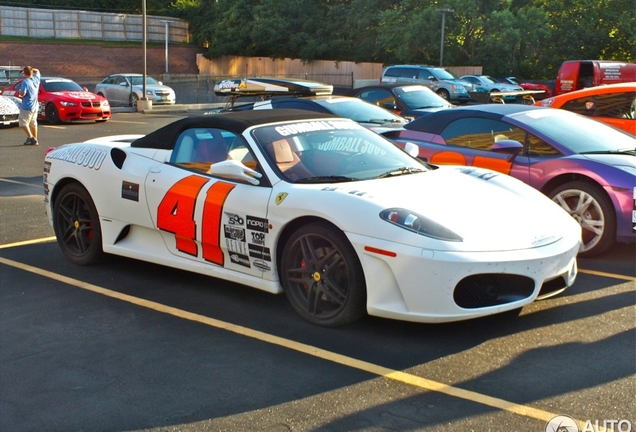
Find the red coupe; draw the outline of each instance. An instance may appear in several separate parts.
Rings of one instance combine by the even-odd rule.
[[[111,118],[111,109],[108,100],[103,97],[90,92],[73,81],[69,79],[57,77],[42,77],[41,79],[38,99],[39,103],[39,118],[54,124],[62,122],[83,121],[92,121],[103,122]],[[21,80],[2,91],[2,95],[17,96],[20,90]]]

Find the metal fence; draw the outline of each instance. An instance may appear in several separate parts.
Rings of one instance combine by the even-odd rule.
[[[177,104],[197,104],[224,103],[228,102],[229,98],[225,96],[218,97],[214,92],[214,87],[217,82],[225,79],[246,78],[246,76],[226,75],[180,75],[171,74],[167,75],[156,75],[152,77],[175,90]],[[283,75],[271,76],[271,78],[291,79],[298,78],[327,83],[334,85],[334,94],[342,94],[353,87],[353,76],[350,74],[295,74],[293,75]],[[95,90],[95,86],[105,78],[104,76],[65,76],[92,92]],[[243,100],[247,101],[250,99],[246,98]],[[258,77],[264,77],[262,74]]]
[[[62,10],[27,8],[22,7],[0,6],[0,36],[16,36],[42,38],[106,40],[104,41],[143,41],[143,15],[92,12],[76,10]],[[188,22],[175,17],[147,16],[147,41],[165,42],[167,24],[169,41],[173,43],[189,43],[189,35]]]

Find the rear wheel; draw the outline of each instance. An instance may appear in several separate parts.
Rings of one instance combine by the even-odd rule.
[[[52,124],[57,124],[60,120],[58,111],[56,107],[53,103],[50,103],[46,105],[45,111],[45,115],[48,122]]]
[[[553,190],[549,195],[551,199],[560,205],[581,225],[583,245],[579,252],[579,256],[584,257],[597,255],[607,250],[615,242],[616,224],[616,218],[612,203],[604,193],[601,188],[595,185],[580,181],[574,181],[562,185]]]
[[[322,223],[313,223],[302,227],[292,234],[284,248],[281,263],[281,281],[286,294],[293,308],[305,319],[315,324],[332,327],[351,323],[362,317],[366,312],[366,288],[361,265],[353,248],[342,232]]]
[[[63,187],[55,201],[53,217],[54,229],[58,244],[64,254],[71,262],[81,265],[88,265],[99,261],[103,254],[100,222],[96,208],[88,192],[80,184],[72,183]]]

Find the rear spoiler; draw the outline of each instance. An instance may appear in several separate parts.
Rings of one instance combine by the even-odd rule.
[[[294,97],[324,95],[332,95],[334,86],[326,84],[300,79],[293,79],[289,80],[269,78],[241,78],[220,81],[214,87],[215,94],[218,96],[230,96],[232,99],[232,104],[238,97],[259,96],[266,98],[270,98],[274,96],[285,96]]]

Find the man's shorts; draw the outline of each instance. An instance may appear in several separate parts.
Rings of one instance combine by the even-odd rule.
[[[31,111],[27,110],[20,109],[19,118],[19,127],[23,127],[37,124],[37,120],[38,110],[36,109]]]

